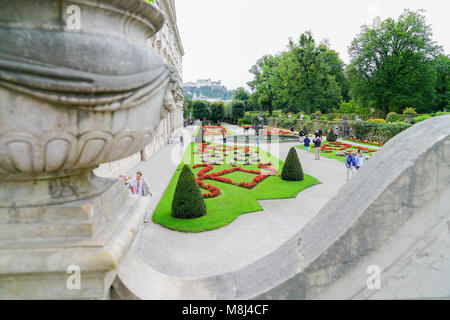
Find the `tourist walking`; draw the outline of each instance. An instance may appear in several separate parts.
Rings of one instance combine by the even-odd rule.
[[[349,181],[353,175],[355,173],[354,168],[359,169],[359,166],[358,166],[352,150],[351,149],[349,153],[346,157],[345,164],[347,169],[346,180]]]
[[[362,166],[364,166],[367,160],[367,158],[365,154],[363,153],[361,149],[357,151],[358,152],[356,156],[356,163],[359,170]]]
[[[144,178],[142,173],[143,172],[140,171],[136,172],[136,179],[134,180],[132,185],[133,189],[133,194],[145,197],[148,196],[152,196],[152,195],[148,181]],[[148,217],[148,212],[146,212],[144,219],[144,223],[148,223],[149,222]]]
[[[181,134],[180,139],[180,144],[182,149],[184,149],[184,138],[183,134]]]
[[[319,129],[317,133],[320,137],[322,137],[323,133],[322,129]]]
[[[315,160],[320,160],[320,155],[322,140],[321,136],[318,134],[316,134],[316,136],[314,140],[313,141],[315,149]]]
[[[222,130],[223,144],[226,144],[227,140],[226,135],[224,130]]]
[[[310,145],[311,141],[307,135],[306,136],[303,141],[304,145],[305,151],[310,151]]]

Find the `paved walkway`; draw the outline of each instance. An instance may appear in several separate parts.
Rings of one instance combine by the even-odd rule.
[[[337,192],[345,182],[345,169],[343,164],[335,160],[323,158],[319,161],[314,160],[314,154],[298,150],[299,155],[304,171],[320,180],[322,184],[314,186],[300,193],[295,199],[273,200],[264,200],[260,202],[264,210],[259,212],[244,214],[229,225],[217,230],[195,234],[172,231],[152,222],[145,225],[135,242],[133,249],[149,266],[158,271],[171,276],[180,277],[204,277],[216,275],[236,270],[263,257],[277,248],[302,228]],[[177,166],[173,161],[168,160],[174,149],[179,149],[179,144],[165,147],[149,160],[141,164],[138,169],[143,170],[152,187],[154,197],[149,212],[153,211],[170,181]],[[290,148],[299,143],[285,142],[279,144],[279,155],[281,159],[285,158]],[[235,132],[241,131],[236,126],[228,125]],[[268,150],[269,145],[261,144],[261,148]],[[194,127],[187,130],[192,134]]]

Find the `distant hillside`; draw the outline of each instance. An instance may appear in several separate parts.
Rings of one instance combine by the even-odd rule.
[[[216,100],[232,100],[234,96],[234,90],[228,91],[226,87],[222,85],[221,81],[214,82],[210,79],[204,80],[197,80],[197,82],[191,82],[183,84],[183,88],[184,94],[189,96],[192,99],[202,99],[207,100],[211,99]]]

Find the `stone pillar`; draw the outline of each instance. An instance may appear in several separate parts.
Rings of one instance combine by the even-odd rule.
[[[139,152],[153,139],[155,130],[167,113],[176,108],[173,96],[178,77],[147,44],[146,40],[164,25],[164,16],[157,8],[141,0],[77,0],[79,26],[74,29],[67,14],[70,3],[60,0],[3,0],[0,12],[0,134],[0,297],[4,299],[27,298],[60,298],[99,299],[105,298],[116,275],[117,268],[142,223],[146,208],[146,199],[128,195],[121,181],[97,177],[92,171],[101,164],[123,159]],[[68,282],[69,272],[73,272],[74,282]],[[78,271],[81,287],[77,288]]]

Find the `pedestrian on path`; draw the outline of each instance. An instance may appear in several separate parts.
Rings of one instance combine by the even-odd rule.
[[[151,198],[152,194],[149,185],[147,181],[143,176],[142,172],[138,171],[137,173],[136,171],[136,178],[133,182],[132,187],[133,185],[133,194],[145,197],[150,196]],[[148,212],[146,212],[144,219],[144,223],[148,223],[149,222],[148,217]]]
[[[320,135],[316,135],[315,139],[313,141],[315,149],[315,160],[320,160],[320,155],[322,140]]]
[[[356,163],[358,167],[358,169],[365,165],[367,158],[365,154],[364,155],[361,149],[359,149],[357,154],[356,157]]]
[[[181,150],[182,149],[184,149],[184,138],[183,134],[181,134],[180,139]]]
[[[310,145],[311,141],[308,136],[306,136],[303,141],[304,143],[305,152],[306,151],[310,151]]]
[[[355,173],[354,168],[359,169],[359,166],[358,166],[352,150],[350,150],[350,151],[346,158],[345,163],[347,169],[346,180],[349,181],[353,175]]]

